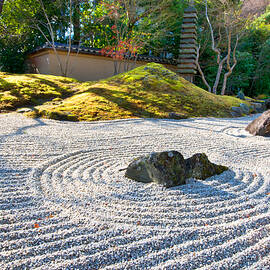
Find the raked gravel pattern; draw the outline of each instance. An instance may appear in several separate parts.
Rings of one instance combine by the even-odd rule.
[[[85,123],[76,123],[37,119],[29,119],[15,113],[0,116],[0,269],[202,269],[207,270],[225,269],[270,269],[270,138],[250,136],[244,129],[248,123],[259,115],[230,119],[201,118],[177,121],[171,120],[138,119]],[[118,171],[126,167],[132,158],[155,151],[177,150],[187,158],[195,153],[204,152],[209,156],[210,161],[228,166],[230,170],[206,180],[190,179],[187,185],[168,189],[152,184],[137,183],[124,177],[124,171]]]

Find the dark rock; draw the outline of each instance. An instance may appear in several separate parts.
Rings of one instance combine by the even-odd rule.
[[[240,114],[232,111],[231,113],[232,117],[238,117],[242,115],[238,115]]]
[[[240,107],[231,107],[232,111],[231,113],[233,115],[231,116],[238,117],[242,116],[242,111]]]
[[[245,100],[245,96],[243,92],[241,91],[238,92],[236,97],[242,100]]]
[[[187,119],[188,118],[187,115],[179,113],[170,112],[168,115],[169,118],[172,119]]]
[[[204,180],[207,178],[211,177],[211,176],[220,174],[229,169],[226,167],[221,165],[217,165],[213,163],[210,162],[206,154],[204,153],[197,153],[192,156],[192,157],[185,160],[186,166],[186,177],[189,178],[195,178]]]
[[[250,110],[249,106],[244,103],[241,103],[240,106],[241,111],[245,114],[249,114]]]
[[[268,100],[265,100],[265,105],[267,110],[270,109],[270,99],[266,99]]]
[[[266,109],[266,104],[263,102],[253,102],[251,103],[255,111],[255,112],[260,113],[264,112]]]
[[[223,166],[214,164],[210,162],[205,154],[196,154],[190,158],[186,160],[183,157],[180,152],[174,151],[166,151],[164,152],[154,152],[148,155],[137,158],[130,163],[126,171],[125,176],[136,181],[147,183],[154,182],[162,185],[168,187],[176,186],[185,184],[187,179],[192,177],[201,179],[205,179],[209,177],[214,175],[219,174],[228,169],[228,168]]]
[[[267,110],[260,116],[256,119],[251,122],[246,128],[246,131],[253,135],[264,136],[270,136],[270,110]]]
[[[140,157],[131,162],[126,171],[125,176],[136,181],[142,182],[146,183],[153,182],[160,184],[166,187],[176,186],[178,185],[185,184],[185,161],[183,157],[179,152],[175,151],[167,151],[165,152],[154,152],[149,155],[143,156]]]

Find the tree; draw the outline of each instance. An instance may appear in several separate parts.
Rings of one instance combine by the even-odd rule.
[[[59,0],[55,1],[43,0],[7,0],[5,7],[6,11],[4,17],[1,21],[2,27],[7,27],[9,30],[11,39],[15,36],[19,37],[23,35],[24,31],[28,33],[33,31],[41,42],[35,43],[40,45],[46,41],[52,48],[56,57],[61,75],[67,76],[69,71],[69,64],[73,31],[72,33],[73,25],[73,0]],[[67,42],[68,51],[65,60],[62,61],[56,48],[56,42]]]
[[[208,13],[208,1],[204,0],[205,13],[205,17],[209,28],[211,44],[211,48],[215,55],[217,67],[214,82],[212,88],[209,84],[199,63],[200,47],[198,45],[196,63],[199,72],[205,85],[207,86],[209,92],[217,94],[222,74],[223,74],[223,80],[220,92],[223,96],[226,91],[228,77],[231,75],[237,63],[236,53],[239,42],[248,20],[245,18],[240,16],[241,10],[241,5],[238,1],[224,0],[219,0],[211,3],[212,12],[216,19],[214,28]]]
[[[2,12],[3,7],[4,3],[4,0],[0,0],[0,15]]]
[[[134,0],[130,1],[126,0],[121,0],[115,1],[108,0],[101,1],[97,8],[96,14],[100,14],[98,21],[100,24],[98,29],[99,33],[102,32],[102,37],[105,39],[101,45],[103,53],[112,56],[114,60],[114,73],[117,74],[121,69],[121,65],[126,70],[133,66],[129,64],[131,59],[136,60],[137,53],[141,53],[150,52],[159,56],[166,51],[172,53],[172,48],[178,52],[178,48],[181,19],[177,22],[175,14],[181,15],[184,8],[183,3],[180,4],[174,1],[156,1]]]

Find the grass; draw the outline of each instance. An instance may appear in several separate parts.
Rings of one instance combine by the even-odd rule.
[[[228,96],[220,96],[212,94],[188,82],[171,71],[159,64],[151,63],[125,73],[103,80],[96,82],[79,83],[72,79],[54,76],[36,75],[14,75],[2,74],[0,78],[5,81],[0,85],[6,99],[2,104],[2,96],[0,101],[2,106],[10,105],[12,109],[27,104],[36,106],[36,101],[46,101],[35,107],[35,111],[27,114],[28,116],[37,117],[38,116],[62,120],[83,121],[105,120],[129,118],[168,118],[168,113],[173,112],[179,114],[183,117],[198,117],[203,116],[226,117],[231,117],[231,106],[239,106],[243,101],[234,97]],[[26,102],[22,105],[21,95]]]

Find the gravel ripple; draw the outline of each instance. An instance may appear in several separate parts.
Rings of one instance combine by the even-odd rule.
[[[29,119],[15,113],[0,116],[0,269],[199,269],[204,270],[215,269],[270,269],[270,138],[254,137],[245,132],[244,127],[259,115],[233,119],[200,118],[177,121],[171,120],[138,119],[83,123],[75,123],[36,119]],[[198,152],[205,152],[211,161],[228,166],[229,170],[218,176],[214,176],[203,181],[196,179],[190,179],[187,185],[167,189],[157,185],[137,183],[125,178],[121,169],[127,167],[132,158],[155,151],[176,150],[181,152],[186,158]]]

